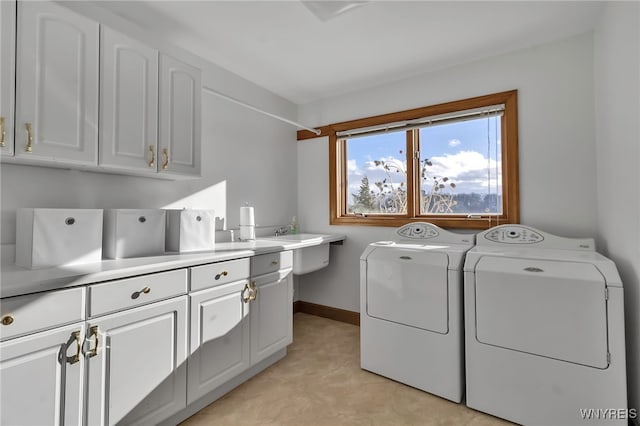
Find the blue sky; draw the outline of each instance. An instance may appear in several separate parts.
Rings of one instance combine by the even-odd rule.
[[[500,184],[496,178],[496,165],[500,169],[500,158],[496,159],[496,140],[500,142],[500,133],[496,134],[496,127],[500,122],[498,118],[492,117],[432,126],[421,129],[421,158],[429,158],[434,165],[427,169],[430,176],[445,176],[457,184],[456,193],[475,192],[483,194],[488,192],[495,193]],[[392,132],[349,140],[347,148],[350,192],[356,192],[364,175],[368,177],[371,185],[385,177],[385,173],[373,164],[373,160],[400,161],[400,149],[405,155],[405,132]],[[398,182],[401,174],[393,174],[394,181]],[[487,152],[488,137],[491,151]],[[486,172],[490,169],[489,180]]]

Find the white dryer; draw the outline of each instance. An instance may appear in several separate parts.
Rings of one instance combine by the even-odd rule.
[[[525,425],[584,425],[588,424],[627,425],[626,373],[622,284],[614,262],[595,252],[594,240],[562,238],[523,225],[501,225],[476,235],[476,247],[468,252],[464,268],[466,359],[466,402],[469,407]]]
[[[463,364],[462,281],[462,269],[465,254],[473,245],[474,236],[470,234],[464,235],[449,232],[429,223],[414,222],[397,229],[397,241],[383,241],[370,244],[362,254],[360,264],[361,298],[361,368],[457,402],[461,402],[464,386]]]

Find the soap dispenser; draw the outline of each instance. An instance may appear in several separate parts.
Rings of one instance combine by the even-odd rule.
[[[290,234],[297,234],[298,228],[297,219],[296,221],[296,216],[293,216],[290,226]]]

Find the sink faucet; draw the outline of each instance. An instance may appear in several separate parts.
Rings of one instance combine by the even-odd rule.
[[[275,231],[275,236],[281,236],[289,233],[289,228],[285,226],[282,226]]]

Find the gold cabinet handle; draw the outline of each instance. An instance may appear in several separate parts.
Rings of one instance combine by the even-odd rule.
[[[0,147],[5,147],[6,143],[6,140],[5,119],[4,117],[0,117]]]
[[[252,299],[252,293],[248,283],[244,286],[242,293],[241,292],[243,302],[245,303],[249,303]],[[249,292],[249,293],[247,296],[246,293]]]
[[[163,148],[163,154],[164,160],[162,166],[162,170],[167,170],[169,165],[169,157],[168,148]]]
[[[150,145],[149,148],[150,155],[150,159],[148,163],[148,167],[152,168],[155,167],[155,149],[153,145]]]
[[[12,324],[14,322],[14,318],[13,315],[9,314],[8,314],[4,316],[3,316],[1,320],[2,325],[3,325],[7,326]]]
[[[251,292],[250,301],[252,301],[256,300],[258,294],[258,290],[257,286],[255,282],[251,282],[250,287]]]
[[[274,265],[278,265],[278,261],[273,261],[272,260],[271,265],[276,266]]]
[[[138,291],[135,291],[131,296],[132,299],[137,299],[140,295],[145,294],[149,294],[151,291],[150,287],[146,286],[144,288]]]
[[[25,126],[27,133],[27,144],[25,148],[25,152],[31,153],[33,150],[33,133],[32,124],[30,123],[26,123]]]
[[[76,353],[70,357],[66,357],[66,361],[70,364],[74,364],[80,361],[81,348],[80,331],[72,332],[70,337],[66,344],[65,348],[68,348],[75,340],[76,344]]]
[[[220,278],[225,277],[229,274],[228,273],[227,271],[223,271],[220,273],[216,274],[214,278],[215,280],[219,280]]]
[[[98,354],[99,339],[98,332],[98,326],[92,326],[90,329],[90,334],[89,338],[93,338],[95,344],[93,348],[88,352],[88,356],[89,358],[97,356]]]

